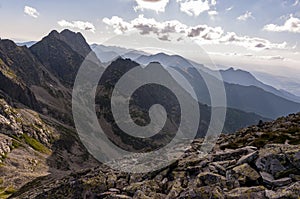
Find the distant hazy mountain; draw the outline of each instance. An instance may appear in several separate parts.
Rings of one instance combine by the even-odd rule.
[[[265,82],[266,84],[273,85],[281,90],[287,91],[290,93],[292,93],[298,96],[300,96],[300,83],[299,79],[297,80],[291,79],[287,77],[279,76],[275,76],[271,74],[260,72],[252,72],[255,77],[259,80]]]
[[[225,82],[225,86],[228,102],[228,106],[234,108],[248,112],[253,112],[268,118],[275,118],[283,115],[287,115],[296,111],[300,111],[300,103],[295,102],[290,100],[291,97],[280,91],[259,81],[251,74],[245,71],[229,69],[228,71],[219,71]],[[182,57],[177,55],[168,55],[160,52],[159,54],[146,56],[144,55],[135,60],[139,63],[145,65],[151,62],[159,62],[166,67],[172,67],[185,76],[190,82],[197,94],[200,102],[210,104],[210,96],[205,81],[194,68],[194,66],[196,67],[212,81],[219,81],[215,76],[216,71],[213,71],[200,64],[189,61]],[[295,96],[295,101],[298,98]]]
[[[30,41],[26,42],[20,42],[16,43],[16,45],[21,46],[25,46],[29,48],[30,47],[36,43],[36,41]]]
[[[95,53],[100,60],[100,61],[105,63],[110,62],[114,60],[119,57],[126,58],[133,60],[134,60],[142,55],[147,55],[147,53],[140,51],[129,49],[113,46],[107,46],[95,44],[93,44],[92,43],[91,48]]]
[[[226,70],[220,70],[219,72],[225,82],[233,84],[238,84],[244,86],[255,86],[276,95],[292,101],[300,103],[300,97],[293,94],[287,91],[283,90],[279,90],[258,80],[256,77],[249,72],[241,70],[237,70],[230,68]],[[158,53],[158,54],[146,56],[146,55],[141,56],[134,60],[140,63],[145,65],[151,62],[155,61],[159,62],[166,67],[169,66],[184,68],[192,67],[194,66],[211,75],[218,77],[216,74],[217,72],[208,68],[201,64],[186,59],[180,56],[176,55],[169,55],[162,53]]]
[[[230,68],[226,70],[220,70],[220,72],[223,78],[223,80],[229,83],[242,85],[245,86],[255,86],[264,89],[264,90],[284,98],[300,103],[300,97],[299,97],[288,92],[283,90],[279,90],[273,87],[263,83],[256,78],[250,73],[246,71],[240,70],[236,70],[232,68]]]

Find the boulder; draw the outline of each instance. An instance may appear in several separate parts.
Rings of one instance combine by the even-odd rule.
[[[260,172],[261,175],[263,180],[263,183],[267,186],[272,188],[273,187],[280,187],[285,186],[292,183],[292,179],[287,177],[285,178],[283,178],[275,180],[273,176],[271,174],[264,172]]]
[[[283,153],[287,154],[286,155],[288,159],[294,167],[299,168],[300,168],[300,147],[299,145],[299,149],[288,151]]]
[[[208,172],[203,172],[205,173],[200,173],[197,177],[199,180],[199,186],[208,186],[216,184],[220,184],[224,185],[226,184],[226,180],[225,177],[222,176],[214,173]]]
[[[238,166],[234,168],[233,167],[233,171],[237,174],[237,178],[240,184],[244,185],[250,183],[257,183],[257,182],[260,177],[259,173],[246,163],[243,164]]]
[[[202,187],[194,189],[188,189],[182,192],[179,197],[180,198],[199,199],[197,198],[206,199],[225,199],[225,198],[224,194],[222,190],[219,186],[213,187],[215,186],[205,186],[203,187]]]
[[[298,145],[280,144],[268,144],[270,145],[266,145],[263,149],[261,149],[259,153],[259,157],[255,163],[257,168],[261,171],[263,171],[272,174],[272,177],[273,175],[275,179],[281,178],[288,177],[291,175],[289,174],[294,174],[299,175],[299,163],[300,146]]]
[[[240,165],[246,163],[250,164],[255,160],[258,158],[258,151],[254,151],[256,152],[253,152],[247,155],[243,156],[238,160],[237,164]]]
[[[228,149],[224,151],[216,153],[213,158],[213,162],[218,161],[235,160],[239,159],[243,156],[253,152],[258,149],[255,147],[248,146],[246,147],[233,150],[229,149]]]
[[[299,199],[300,193],[300,182],[297,182],[287,187],[279,189],[275,191],[271,190],[266,190],[266,197],[269,199],[282,199],[286,198],[293,199]]]
[[[225,194],[227,199],[264,199],[266,198],[265,193],[265,188],[262,186],[259,186],[255,187],[248,187],[238,188],[234,189],[229,192]]]

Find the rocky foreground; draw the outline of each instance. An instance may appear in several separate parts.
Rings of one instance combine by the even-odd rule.
[[[270,199],[289,198],[299,199],[300,193],[300,113],[284,117],[272,122],[262,123],[258,125],[243,129],[236,133],[231,135],[222,135],[219,140],[213,151],[205,157],[200,157],[199,152],[202,141],[201,139],[195,140],[192,146],[180,160],[166,168],[153,173],[143,174],[131,174],[121,173],[102,166],[96,168],[83,170],[72,174],[59,180],[48,176],[37,179],[23,187],[20,191],[14,194],[11,198],[93,198],[120,199],[139,198],[143,199],[154,198],[160,199],[171,198],[226,198],[230,199],[249,198],[266,198]]]

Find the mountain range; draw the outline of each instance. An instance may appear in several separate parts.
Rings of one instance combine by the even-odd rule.
[[[283,115],[287,115],[294,112],[295,110],[300,111],[300,97],[283,90],[279,90],[258,80],[249,72],[240,70],[234,70],[232,67],[227,70],[214,71],[206,67],[202,64],[197,63],[184,58],[178,55],[168,55],[163,53],[159,53],[154,55],[146,55],[142,54],[138,57],[134,56],[132,57],[119,49],[106,47],[106,50],[110,49],[110,52],[114,52],[117,58],[117,55],[129,58],[142,65],[146,65],[152,62],[159,62],[168,70],[174,69],[187,79],[196,92],[199,102],[210,105],[210,95],[206,87],[207,86],[202,76],[213,81],[224,81],[227,97],[228,107],[234,108],[248,112],[252,112],[260,115],[264,117],[274,119]],[[101,56],[101,51],[96,51],[97,57]],[[97,49],[94,44],[94,49]],[[185,83],[181,82],[179,83],[183,84]]]
[[[133,95],[130,107],[130,112],[134,121],[143,126],[150,122],[148,111],[152,104],[159,103],[164,105],[169,115],[164,129],[166,133],[160,132],[158,142],[152,142],[148,147],[142,139],[137,139],[126,134],[116,125],[111,109],[111,95],[118,80],[129,71],[142,63],[148,67],[154,64],[173,81],[179,83],[169,71],[175,70],[186,78],[193,87],[200,100],[196,102],[200,108],[201,116],[197,133],[197,138],[202,139],[206,132],[211,118],[212,109],[222,109],[226,107],[211,107],[206,85],[189,61],[177,55],[173,56],[158,53],[160,60],[154,60],[155,56],[139,51],[133,51],[116,47],[101,46],[102,51],[107,59],[97,59],[100,51],[95,50],[96,46],[92,47],[88,44],[82,34],[66,30],[59,32],[53,30],[41,40],[28,47],[24,45],[18,45],[10,40],[0,39],[0,183],[0,197],[7,198],[15,192],[21,190],[12,197],[24,198],[22,193],[33,190],[42,180],[44,185],[74,174],[76,178],[81,176],[80,172],[87,168],[97,168],[100,164],[87,150],[80,140],[75,127],[72,112],[72,89],[79,69],[87,55],[94,58],[88,63],[94,67],[103,68],[104,74],[99,83],[95,100],[95,107],[100,124],[109,129],[107,136],[123,149],[141,152],[150,148],[158,148],[169,142],[178,126],[180,119],[180,106],[170,91],[164,88],[151,85],[146,89],[141,89]],[[227,94],[228,105],[226,119],[222,133],[231,133],[250,125],[260,124],[273,118],[300,111],[299,103],[290,100],[271,92],[273,89],[265,86],[268,91],[258,86],[264,86],[256,81],[257,85],[243,85],[237,84],[238,76],[232,75],[235,82],[226,82],[225,86]],[[211,71],[200,64],[197,66],[214,82],[220,81]],[[180,87],[180,92],[191,100],[195,100],[186,89]],[[58,189],[58,191],[66,192],[66,189]],[[223,145],[231,143],[224,140]],[[56,182],[61,185],[61,180]],[[292,140],[291,136],[286,140]],[[123,52],[123,57],[119,55]],[[133,76],[132,81],[136,81]],[[274,138],[276,144],[278,140]],[[72,184],[72,180],[67,182]]]

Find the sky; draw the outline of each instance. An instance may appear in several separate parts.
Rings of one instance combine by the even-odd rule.
[[[114,43],[118,46],[139,48],[159,46],[163,49],[173,51],[201,63],[201,57],[191,53],[191,49],[203,49],[214,63],[221,67],[232,66],[250,71],[267,73],[287,78],[296,82],[300,82],[300,33],[300,0],[87,0],[0,0],[0,37],[18,42],[29,41],[38,41],[54,29],[60,31],[67,28],[76,31],[80,31],[86,38],[89,43],[107,44]],[[131,39],[116,39],[125,35]],[[136,37],[141,37],[138,41],[134,41]]]

